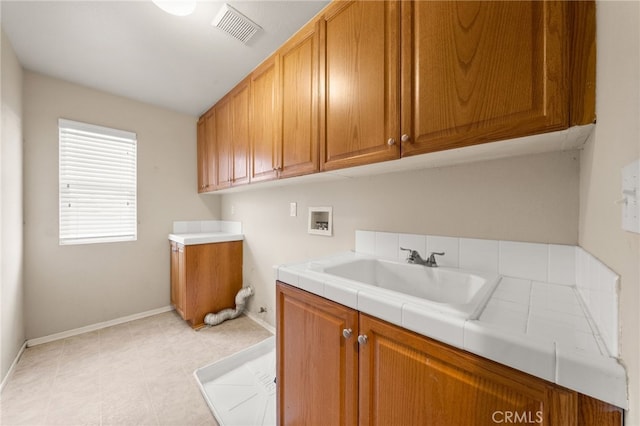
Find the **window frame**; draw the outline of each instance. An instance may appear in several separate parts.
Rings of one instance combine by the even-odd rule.
[[[58,123],[58,203],[59,211],[58,232],[59,246],[137,241],[138,228],[137,213],[138,196],[137,191],[137,133],[67,119],[59,118]],[[91,179],[91,171],[80,171],[83,161],[92,162],[91,155],[96,163],[97,179]],[[63,206],[77,199],[82,206],[70,211]],[[81,153],[79,147],[83,142],[91,146],[95,152]],[[109,181],[108,176],[123,180],[122,185]],[[73,185],[75,190],[65,190],[64,186]],[[92,221],[98,224],[93,228],[87,223]],[[133,161],[122,156],[133,155]],[[109,169],[120,171],[109,174]],[[100,160],[95,160],[96,155],[100,156]],[[119,162],[117,156],[125,160]],[[77,210],[85,210],[85,214]],[[106,210],[112,213],[105,214]],[[126,202],[127,207],[122,206]]]

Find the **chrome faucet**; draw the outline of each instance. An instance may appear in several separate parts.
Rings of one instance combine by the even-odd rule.
[[[446,252],[431,252],[429,257],[426,260],[421,258],[420,254],[416,250],[404,248],[399,248],[404,251],[408,251],[409,253],[407,258],[407,262],[413,264],[418,264],[423,265],[429,267],[438,267],[435,257],[435,255],[443,256]]]

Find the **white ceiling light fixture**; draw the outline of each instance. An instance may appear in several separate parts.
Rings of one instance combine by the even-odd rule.
[[[196,5],[196,1],[188,0],[152,0],[155,5],[164,11],[170,14],[177,16],[185,16],[189,15],[195,11]]]
[[[219,28],[238,40],[246,44],[261,28],[260,26],[232,7],[225,3],[215,18],[212,23],[213,26]]]

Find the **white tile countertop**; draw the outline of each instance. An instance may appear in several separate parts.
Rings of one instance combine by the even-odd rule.
[[[226,242],[233,241],[240,241],[244,239],[242,232],[242,228],[240,222],[216,221],[185,221],[181,222],[174,222],[173,227],[173,233],[168,235],[169,240],[185,245],[191,245]]]
[[[535,271],[523,274],[528,277],[512,277],[499,270],[499,280],[492,294],[478,314],[466,319],[397,292],[397,298],[388,291],[323,272],[319,265],[328,265],[356,258],[384,258],[396,261],[405,254],[395,254],[384,241],[389,235],[378,235],[376,239],[382,241],[388,256],[351,252],[276,267],[276,279],[294,286],[426,336],[623,408],[628,409],[626,372],[616,358],[611,356],[576,286],[550,282]],[[517,269],[517,264],[503,260],[513,255],[501,255],[496,257],[496,268],[500,262],[505,269]],[[446,266],[457,269],[464,261],[451,241],[447,241],[456,252],[456,259]],[[561,267],[555,271],[562,277],[565,272]],[[421,241],[417,238],[412,240],[414,245]],[[491,255],[485,252],[485,258],[491,260]],[[362,249],[362,244],[357,242],[356,247]],[[482,241],[491,244],[490,240],[473,240]],[[403,245],[408,241],[405,234]],[[356,237],[362,240],[363,234]]]
[[[185,245],[191,245],[226,242],[233,241],[240,241],[244,238],[243,234],[239,234],[224,232],[211,232],[207,233],[199,233],[177,234],[169,234],[169,240]]]

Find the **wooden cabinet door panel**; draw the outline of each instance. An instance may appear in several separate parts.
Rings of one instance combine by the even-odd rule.
[[[185,318],[193,328],[204,326],[204,318],[207,313],[218,312],[223,309],[235,308],[235,296],[242,286],[242,241],[192,245],[185,246],[184,263],[186,272]]]
[[[282,94],[282,153],[280,177],[296,176],[319,171],[318,96],[318,73],[319,55],[318,23],[313,23],[304,28],[279,50]]]
[[[586,1],[573,1],[568,4],[570,20],[571,36],[570,61],[571,90],[570,95],[570,126],[591,124],[595,122],[596,68],[596,4],[594,0]]]
[[[357,402],[357,336],[358,312],[353,310],[278,282],[276,289],[277,317],[277,377],[278,425],[356,425],[358,411]],[[343,329],[352,329],[352,335],[349,339],[343,336]]]
[[[208,170],[206,151],[206,141],[205,120],[203,116],[198,120],[197,127],[197,178],[198,192],[204,192],[206,186],[207,178],[206,174]]]
[[[216,189],[221,189],[231,186],[232,176],[231,163],[233,139],[232,128],[233,121],[232,98],[227,96],[215,106],[215,129],[217,172]]]
[[[215,139],[215,118],[214,111],[212,108],[200,118],[197,124],[197,162],[198,192],[206,192],[214,190],[215,186],[217,169],[217,157]]]
[[[179,290],[179,261],[178,254],[177,243],[170,241],[170,303],[175,307],[177,304],[179,296],[178,294]]]
[[[402,59],[402,132],[410,137],[409,143],[403,143],[402,154],[409,155],[510,138],[568,127],[568,76],[566,2],[542,1],[417,1],[403,2]]]
[[[251,155],[251,181],[259,181],[277,178],[277,171],[280,166],[278,159],[280,158],[279,113],[278,61],[276,55],[262,63],[251,75]]]
[[[349,2],[334,2],[328,6],[320,22],[321,40],[321,98],[321,168],[327,170],[399,158],[400,153],[399,128],[399,3],[394,1],[353,1]],[[395,140],[395,144],[388,145],[389,138]]]
[[[578,418],[576,424],[578,426],[592,425],[593,426],[622,426],[624,423],[624,411],[620,408],[582,394],[578,395]]]
[[[359,397],[360,401],[360,425],[430,425],[434,426],[467,425],[494,425],[505,421],[505,415],[510,416],[509,424],[551,424],[552,413],[549,395],[550,387],[540,380],[441,344],[360,313],[360,334],[367,334],[368,342],[360,347]],[[576,407],[576,393],[567,392],[567,398],[556,398],[553,411],[566,412],[567,407]]]
[[[206,171],[203,175],[206,176],[206,181],[204,187],[204,191],[211,191],[216,188],[217,180],[217,171],[218,163],[217,157],[216,136],[215,111],[212,109],[204,116],[205,122],[204,126],[205,136],[205,145],[204,150],[205,154],[204,156],[206,160],[204,166]]]
[[[249,161],[250,145],[249,122],[250,90],[249,79],[246,79],[238,85],[232,94],[232,106],[233,126],[232,133],[233,137],[232,146],[233,185],[245,184],[249,182]]]
[[[176,278],[176,289],[174,294],[175,298],[174,306],[176,310],[184,320],[188,319],[189,311],[188,313],[186,300],[187,296],[187,276],[184,245],[176,244],[177,261],[176,262],[177,267]]]

